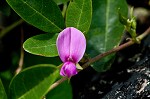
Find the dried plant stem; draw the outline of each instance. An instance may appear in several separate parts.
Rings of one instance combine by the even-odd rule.
[[[114,48],[104,53],[100,54],[95,57],[91,59],[86,63],[82,65],[83,68],[87,68],[90,64],[95,62],[106,56],[121,50],[130,46],[134,44],[135,42],[131,40],[129,41],[128,42]],[[53,84],[50,86],[49,90],[51,90],[60,84],[64,81],[68,79],[65,77],[64,77],[62,78],[61,79],[57,81]],[[137,39],[141,40],[149,34],[150,34],[150,26],[145,32],[137,37]]]
[[[17,69],[16,68],[16,73],[14,74],[17,74],[22,70],[24,58],[24,51],[22,46],[23,44],[23,39],[24,37],[23,32],[23,28],[21,28],[21,45],[20,56],[19,65]]]

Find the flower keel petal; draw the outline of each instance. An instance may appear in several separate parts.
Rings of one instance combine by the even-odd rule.
[[[63,76],[67,76],[69,78],[77,74],[77,70],[75,64],[72,62],[65,62],[60,71],[60,75]]]

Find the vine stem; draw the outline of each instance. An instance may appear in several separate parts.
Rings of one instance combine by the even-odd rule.
[[[60,79],[51,85],[48,91],[49,91],[53,89],[66,80],[67,80],[67,77],[64,77]]]
[[[128,42],[114,48],[104,53],[100,54],[95,57],[91,59],[86,63],[81,66],[84,68],[88,67],[91,63],[95,62],[104,57],[111,54],[121,50],[130,46],[134,44],[135,42],[132,40],[128,41]],[[150,26],[146,31],[137,37],[137,39],[141,40],[140,41],[150,33]]]
[[[82,65],[82,66],[84,69],[88,67],[90,64],[95,62],[106,56],[121,50],[130,46],[136,43],[132,40],[129,41],[125,43],[110,50],[104,53],[100,54],[95,57],[90,59],[89,61]],[[66,80],[67,80],[67,77],[64,77],[60,79],[54,83],[50,86],[49,91],[53,89]],[[150,26],[146,31],[137,37],[137,39],[141,40],[149,34],[150,34]]]
[[[134,44],[135,43],[131,40],[129,41],[128,42],[123,44],[108,51],[104,53],[100,54],[95,57],[91,59],[86,63],[82,65],[83,68],[87,68],[90,64],[95,62],[104,57],[116,52],[130,46]]]

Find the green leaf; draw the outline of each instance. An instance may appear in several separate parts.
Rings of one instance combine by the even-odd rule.
[[[67,81],[66,81],[62,83],[54,89],[49,92],[46,96],[46,99],[72,99],[72,89],[70,83]]]
[[[46,34],[42,34],[34,36],[28,39],[24,42],[23,47],[25,50],[26,51],[33,54],[47,57],[51,57],[58,56],[58,54],[56,46],[56,42],[57,34],[52,34],[48,33]]]
[[[58,5],[62,4],[65,3],[66,3],[70,0],[52,0]]]
[[[1,79],[0,80],[0,99],[7,99],[7,96],[3,85]]]
[[[87,52],[91,57],[95,57],[97,55],[105,52],[113,48],[118,45],[121,39],[122,33],[123,35],[124,26],[119,22],[118,9],[119,7],[121,12],[121,13],[125,15],[123,16],[127,16],[127,12],[128,10],[127,5],[125,0],[120,0],[116,2],[116,0],[93,0],[93,17],[90,29],[88,34],[87,35],[88,42],[87,47]],[[115,54],[111,55],[110,55],[93,64],[92,67],[96,70],[100,72],[103,71],[105,71],[110,68],[110,66],[113,61],[115,56],[114,56]]]
[[[42,65],[33,66],[24,70],[14,77],[10,84],[10,99],[42,99],[43,96],[47,93],[50,86],[52,85],[59,75],[59,71],[55,66],[47,64],[40,64]]]
[[[91,23],[92,15],[92,1],[90,0],[73,0],[73,2],[71,1],[68,7],[66,15],[66,26],[69,27],[74,27],[82,31],[83,32],[87,32],[89,29]]]
[[[61,12],[56,3],[52,0],[6,0],[8,3],[17,14],[26,21],[32,25],[46,32],[52,32],[50,33],[60,32],[62,27],[63,29],[64,27],[64,22]]]

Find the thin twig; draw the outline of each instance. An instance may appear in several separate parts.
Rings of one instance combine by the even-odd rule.
[[[60,79],[50,86],[49,91],[53,89],[66,80],[67,80],[67,77],[64,77]]]
[[[23,41],[24,41],[23,37],[24,39],[23,28],[21,28],[21,45],[20,56],[19,65],[17,69],[16,70],[16,74],[17,74],[22,70],[24,58],[24,51],[22,45],[23,47]]]
[[[100,54],[95,57],[91,59],[86,63],[82,65],[83,68],[87,68],[90,64],[97,61],[106,56],[121,50],[130,46],[134,44],[135,42],[131,40],[129,41],[128,42],[123,44],[108,51],[104,53]],[[54,83],[54,84],[51,85],[49,89],[51,90],[60,84],[64,81],[67,80],[67,77],[64,77],[62,78]],[[137,37],[137,39],[141,40],[149,34],[150,34],[150,26],[145,32]]]
[[[95,57],[91,59],[86,63],[81,66],[84,68],[85,68],[89,66],[90,64],[95,62],[106,56],[121,50],[130,46],[134,44],[135,42],[131,40],[129,41],[128,42],[123,44],[108,51],[104,53],[100,54]],[[141,40],[150,33],[150,26],[145,32],[137,37],[137,39]]]
[[[95,57],[91,59],[86,63],[82,65],[83,68],[87,68],[90,64],[95,62],[99,60],[104,57],[116,52],[125,48],[134,44],[134,42],[132,41],[128,41],[128,42],[121,45],[112,49],[113,50],[110,50],[104,53],[100,54]]]

